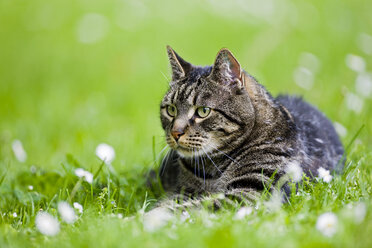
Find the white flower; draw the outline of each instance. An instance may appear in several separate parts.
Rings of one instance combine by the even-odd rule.
[[[14,154],[16,158],[19,162],[25,162],[27,158],[27,154],[23,147],[22,142],[19,140],[14,140],[12,143],[12,149]]]
[[[185,222],[189,220],[190,220],[191,217],[190,216],[189,212],[185,211],[183,211],[180,216],[180,220],[181,222]]]
[[[110,145],[103,143],[101,144],[99,144],[96,149],[96,154],[100,159],[108,164],[111,164],[115,157],[115,150]]]
[[[360,73],[357,77],[355,83],[355,87],[358,94],[364,97],[370,97],[372,93],[372,74],[370,73]]]
[[[365,61],[362,57],[352,54],[348,54],[345,59],[346,65],[352,70],[356,72],[361,72],[365,71],[366,65]]]
[[[81,168],[79,168],[75,170],[75,175],[81,178],[84,178],[87,182],[91,184],[93,181],[93,174]]]
[[[319,216],[316,224],[316,228],[324,235],[330,237],[334,235],[336,233],[337,229],[338,221],[337,217],[334,213],[330,212],[328,212]]]
[[[298,62],[301,66],[306,68],[310,70],[310,71],[314,73],[318,72],[320,68],[320,64],[319,59],[313,54],[308,52],[304,52],[300,54]]]
[[[83,213],[83,206],[77,202],[75,202],[74,201],[73,206],[76,210],[78,210],[79,213]]]
[[[314,77],[313,72],[306,68],[301,66],[297,68],[296,68],[293,73],[293,78],[296,84],[301,87],[307,90],[309,90],[312,88],[314,80]]]
[[[264,202],[264,204],[267,208],[270,211],[275,212],[279,210],[280,210],[283,200],[283,195],[281,191],[275,190],[272,194],[270,199],[268,201]]]
[[[161,207],[153,209],[149,212],[144,214],[143,219],[143,225],[145,230],[149,232],[153,232],[166,225],[173,217],[173,216],[169,210],[165,208],[159,208]]]
[[[66,202],[62,202],[64,201],[58,203],[58,211],[61,216],[62,220],[69,224],[73,224],[77,219],[77,217],[73,208]]]
[[[331,182],[331,181],[333,177],[334,176],[330,175],[330,171],[323,168],[323,167],[319,167],[321,168],[318,168],[318,177],[322,179],[323,181],[327,183]]]
[[[212,213],[207,216],[211,219],[217,219],[217,215],[213,213]]]
[[[216,195],[216,199],[223,200],[225,199],[225,194],[223,193],[219,193]]]
[[[243,219],[248,215],[249,215],[253,212],[253,208],[251,207],[243,207],[239,209],[236,214],[235,213],[234,219],[239,220]]]
[[[333,177],[332,175],[328,175],[324,177],[323,176],[323,181],[327,183],[330,183]]]
[[[348,92],[345,97],[346,107],[351,110],[358,114],[362,111],[364,103],[363,99],[361,98],[357,95],[353,93],[349,92]]]
[[[297,162],[292,162],[288,164],[286,168],[286,172],[289,176],[294,182],[298,182],[301,181],[302,177],[302,173],[303,173],[302,169]]]
[[[319,168],[318,169],[318,176],[322,178],[330,174],[330,172],[322,167],[321,167]]]
[[[81,168],[77,168],[79,169],[75,169],[75,175],[79,177],[80,177],[80,178],[85,176],[85,170]]]
[[[15,218],[18,216],[16,212],[15,212],[11,215]]]
[[[60,229],[60,225],[57,219],[53,217],[53,216],[46,212],[39,212],[36,217],[35,220],[35,224],[38,230],[43,234],[49,236],[53,236],[59,233]]]
[[[109,23],[106,17],[100,14],[94,13],[88,13],[83,16],[79,21],[77,28],[77,38],[79,42],[89,44],[95,43],[103,39],[106,35],[109,27]]]
[[[85,173],[84,179],[85,177],[85,179],[88,183],[92,184],[93,180],[93,174],[87,171]]]
[[[357,42],[359,49],[360,49],[365,53],[371,55],[372,53],[372,36],[368,34],[364,33],[360,33],[358,37]]]
[[[206,211],[202,211],[200,215],[199,215],[201,218],[202,222],[205,227],[210,228],[216,225],[213,223],[215,222],[216,216],[215,214],[210,214],[210,212]]]
[[[32,185],[28,185],[28,188],[31,192],[33,190],[33,186]]]
[[[367,212],[367,208],[365,204],[366,203],[360,202],[354,207],[354,219],[355,223],[359,224],[360,223],[364,221]]]
[[[148,8],[144,2],[140,1],[126,1],[125,4],[120,4],[120,7],[119,7],[115,9],[116,15],[116,23],[119,27],[127,32],[127,31],[134,32],[139,29],[145,24],[148,19],[146,19],[150,16],[148,14],[150,10]],[[135,19],[136,21],[134,22],[131,20]]]
[[[337,122],[335,122],[333,123],[336,130],[337,134],[341,136],[341,137],[345,137],[347,134],[347,129],[341,124]]]

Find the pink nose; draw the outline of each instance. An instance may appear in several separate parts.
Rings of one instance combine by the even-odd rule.
[[[180,137],[185,133],[179,130],[173,130],[172,129],[171,134],[176,141],[178,141]]]

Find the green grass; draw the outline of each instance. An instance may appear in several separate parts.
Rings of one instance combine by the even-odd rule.
[[[366,71],[371,71],[372,55],[364,52],[360,45],[361,34],[372,35],[372,4],[367,0],[345,1],[246,1],[129,1],[21,1],[0,0],[0,241],[0,247],[187,247],[371,247],[372,219],[372,171],[370,162],[372,158],[372,117],[371,98],[361,96],[354,85],[358,74],[347,67],[345,60],[347,54],[354,54],[362,57],[366,63]],[[219,48],[227,47],[234,53],[244,68],[258,79],[274,95],[281,93],[299,94],[323,111],[331,120],[342,124],[348,132],[342,139],[346,147],[363,124],[363,129],[349,147],[345,172],[332,180],[330,184],[316,181],[302,184],[289,202],[276,211],[269,212],[263,203],[242,221],[233,219],[237,209],[227,209],[213,214],[205,210],[191,212],[191,220],[182,222],[178,216],[154,233],[144,230],[141,211],[152,207],[160,196],[161,189],[151,189],[146,186],[146,174],[151,169],[158,168],[160,152],[165,145],[159,119],[159,103],[167,88],[169,73],[165,47],[169,43],[182,57],[195,64],[211,64]],[[85,210],[74,225],[61,222],[61,232],[53,237],[44,236],[35,228],[35,218],[40,208],[59,218],[57,207],[58,201],[79,202]],[[314,75],[313,87],[307,91],[293,81],[293,72],[299,65],[299,59],[304,52],[313,53],[319,60],[319,69]],[[101,24],[105,27],[102,38],[90,44],[79,42],[83,16],[88,13],[98,13],[106,18]],[[326,237],[315,227],[318,216],[331,211],[338,216],[337,233],[332,237]],[[107,143],[114,147],[116,155],[111,172],[95,155],[95,149],[99,143]],[[28,156],[26,162],[19,162],[12,152],[12,142],[17,139],[22,142]],[[346,99],[351,92],[364,102],[361,112],[350,111]],[[92,184],[82,181],[73,173],[76,168],[83,168],[97,175]],[[355,206],[362,201],[368,210],[362,222],[355,222]],[[125,220],[117,217],[118,213],[135,219]],[[93,37],[100,28],[99,24],[93,26]]]

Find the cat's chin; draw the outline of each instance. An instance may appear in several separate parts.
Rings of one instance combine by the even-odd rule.
[[[203,149],[195,149],[186,148],[178,146],[175,150],[181,157],[188,158],[192,158],[201,156],[205,155],[205,151],[204,153]]]

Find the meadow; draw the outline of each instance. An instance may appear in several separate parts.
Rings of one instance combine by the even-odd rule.
[[[367,0],[346,1],[326,0],[286,0],[178,1],[86,0],[46,1],[0,0],[0,247],[372,247],[372,163],[372,107],[372,2]],[[253,75],[274,95],[285,93],[300,95],[327,115],[333,122],[347,151],[347,158],[343,173],[328,180],[304,178],[297,191],[294,186],[290,201],[283,205],[275,203],[267,194],[252,208],[235,209],[227,208],[214,213],[206,209],[180,213],[173,216],[161,212],[155,218],[145,218],[144,213],[153,207],[163,194],[159,184],[149,188],[146,178],[150,170],[157,170],[164,154],[165,141],[159,118],[159,104],[167,88],[171,76],[165,46],[170,45],[185,59],[195,64],[203,65],[212,64],[219,49],[226,47],[232,51],[246,71]],[[110,154],[112,161],[103,163],[101,153]],[[40,213],[46,213],[48,218],[40,219]],[[97,149],[102,144],[108,144],[103,150]]]

